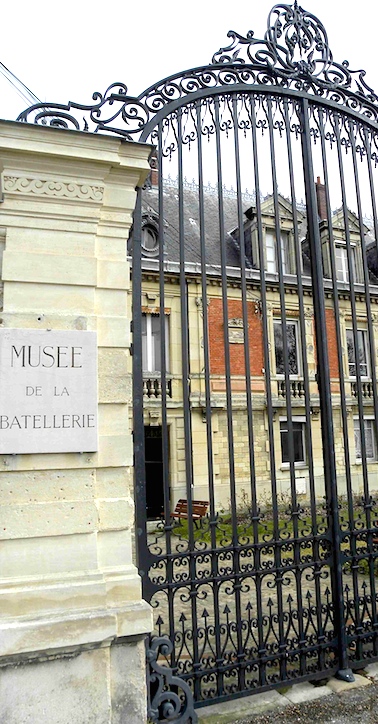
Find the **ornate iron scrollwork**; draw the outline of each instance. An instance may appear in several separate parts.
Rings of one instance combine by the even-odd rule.
[[[225,516],[215,509],[186,531],[169,514],[169,474],[165,479],[165,515],[143,540],[142,571],[144,596],[156,611],[155,636],[150,638],[147,650],[150,721],[156,722],[197,723],[193,699],[202,704],[237,694],[335,672],[339,660],[342,678],[348,677],[345,638],[349,649],[349,659],[358,665],[368,658],[378,658],[376,627],[378,597],[375,580],[378,540],[377,501],[368,495],[367,484],[363,502],[351,498],[339,531],[339,506],[332,480],[325,485],[326,505],[315,508],[316,478],[309,478],[313,496],[308,513],[297,502],[296,460],[291,460],[291,504],[278,509],[276,480],[271,514],[257,505],[255,473],[250,461],[252,503],[238,520],[234,450],[228,448],[229,476],[234,478],[230,492],[233,509]],[[37,104],[24,111],[17,120],[77,130],[114,133],[129,139],[155,141],[163,160],[194,143],[200,156],[203,138],[217,142],[220,132],[234,136],[235,161],[239,183],[236,199],[241,200],[240,153],[235,141],[251,132],[255,171],[255,195],[248,203],[250,213],[262,219],[257,162],[269,147],[272,175],[276,175],[274,135],[282,137],[288,154],[296,140],[301,146],[305,191],[308,199],[313,185],[311,142],[349,151],[349,158],[366,158],[368,176],[377,160],[378,95],[365,83],[365,70],[351,71],[347,62],[334,62],[324,25],[296,3],[273,6],[263,40],[230,31],[231,44],[215,53],[210,64],[178,73],[156,83],[137,97],[130,96],[124,83],[112,83],[104,93],[93,93],[91,104]],[[200,314],[206,398],[192,396],[186,301],[181,301],[181,350],[187,361],[180,385],[188,407],[184,412],[188,496],[193,494],[190,406],[196,403],[211,437],[212,400],[210,356],[204,344],[209,326],[206,268],[206,241],[200,228],[194,275],[203,280]],[[238,210],[238,236],[226,235],[245,268],[233,277],[225,269],[226,255],[223,248],[224,204],[221,152],[216,148],[218,216],[212,236],[216,237],[219,222],[219,258],[211,272],[216,283],[240,285],[245,310],[254,301],[268,341],[268,304],[261,285],[261,300],[247,299],[255,284],[257,271],[241,246],[245,210]],[[170,281],[179,282],[181,300],[187,300],[184,249],[180,250],[180,279],[165,266],[164,248],[164,193],[166,181],[158,161],[160,205],[143,212],[139,197],[136,217],[140,232],[145,221],[157,237],[144,251],[154,275],[159,274],[160,318],[165,314],[163,287],[169,270]],[[173,390],[165,361],[156,377],[140,380],[140,395],[162,401],[162,407],[139,408],[137,420],[141,439],[144,433],[144,410],[156,425]],[[248,316],[236,306],[230,321],[224,304],[225,355],[230,342],[239,342],[248,348]],[[278,380],[279,407],[291,406],[292,397],[310,404],[310,381],[292,381],[288,364],[285,380]],[[270,389],[270,357],[267,343],[263,370],[267,415],[273,436],[274,407],[266,392]],[[293,228],[297,233],[298,259],[295,266],[300,269],[300,238],[294,176],[291,184]],[[185,217],[180,204],[173,204],[179,222],[178,245],[185,240]],[[313,305],[303,313],[303,352],[306,348],[305,318],[326,319]],[[133,276],[133,293],[141,333],[141,288]],[[315,202],[306,207],[309,229],[319,229]],[[204,190],[198,173],[198,186],[187,190],[197,194],[196,206],[201,213]],[[282,248],[274,276],[281,265],[281,309],[285,310]],[[177,201],[186,185],[181,154]],[[355,381],[361,416],[365,388]],[[326,352],[326,325],[323,338],[317,334],[317,351]],[[274,445],[269,442],[269,471],[276,465]],[[342,540],[343,574],[335,554],[341,548],[333,542]],[[146,510],[139,495],[139,520],[145,525]],[[319,410],[332,398],[324,385]],[[323,302],[323,280],[318,273],[317,297]],[[226,423],[222,440],[233,439],[232,427]],[[256,140],[259,133],[272,137],[265,147]],[[259,256],[264,260],[263,234],[258,234]],[[252,405],[250,401],[250,460],[253,436]],[[246,373],[245,391],[252,390],[251,375]],[[329,432],[328,449],[332,450],[333,431],[320,421]],[[278,200],[273,200],[272,213],[279,219]],[[342,575],[351,577],[351,586],[342,584]],[[144,470],[143,452],[139,452],[139,469]],[[312,403],[305,415],[316,417]],[[167,420],[162,424],[168,445]],[[332,583],[345,596],[334,594]],[[231,415],[233,388],[229,385]],[[142,361],[141,335],[138,361]],[[359,584],[358,575],[370,579]],[[367,262],[363,264],[368,285]],[[293,175],[290,160],[287,175]],[[49,195],[59,195],[55,186]],[[322,151],[325,170],[327,154]],[[372,395],[378,387],[371,382]],[[318,250],[313,240],[311,253]]]
[[[303,9],[296,2],[292,5],[276,4],[269,13],[267,30],[263,39],[256,39],[252,30],[245,37],[231,30],[228,35],[232,40],[230,45],[221,49],[213,55],[211,64],[182,72],[160,81],[136,97],[129,96],[126,86],[122,83],[114,83],[107,88],[105,93],[95,92],[92,97],[93,103],[86,105],[70,102],[66,105],[49,103],[38,103],[22,112],[16,120],[86,131],[105,131],[123,136],[130,140],[145,140],[151,123],[157,113],[174,102],[215,91],[224,92],[242,84],[249,87],[264,86],[289,89],[296,93],[306,93],[330,102],[339,104],[376,122],[378,118],[378,95],[366,84],[364,70],[350,71],[348,61],[334,62],[324,25],[312,14]]]
[[[233,31],[229,31],[228,36],[234,40],[229,46],[221,49],[213,56],[212,63],[248,63],[253,64],[257,61],[265,64],[272,69],[276,68],[290,75],[303,72],[311,75],[318,76],[329,68],[332,63],[332,54],[329,47],[327,35],[324,26],[315,16],[299,7],[295,1],[293,6],[285,4],[275,5],[268,16],[268,27],[263,40],[255,39],[253,31],[248,31],[246,38]],[[244,49],[246,53],[246,60],[239,55]],[[300,59],[295,59],[298,54]]]
[[[255,69],[265,66],[266,75],[257,77],[257,82],[281,85],[300,91],[308,92],[339,103],[350,100],[346,103],[363,114],[369,115],[368,110],[370,104],[375,107],[374,119],[377,120],[377,109],[378,95],[366,84],[364,70],[350,71],[348,61],[344,60],[341,64],[334,61],[328,42],[326,30],[317,17],[302,8],[296,2],[292,5],[280,4],[273,7],[268,18],[268,27],[263,40],[254,38],[254,31],[249,31],[245,37],[233,31],[229,31],[228,36],[233,39],[231,44],[215,53],[212,59],[212,64],[238,64],[243,66],[250,65]]]
[[[152,722],[174,722],[174,724],[197,724],[198,718],[194,710],[193,696],[189,686],[184,680],[174,675],[173,671],[166,665],[159,665],[158,658],[161,653],[165,658],[172,652],[173,646],[171,641],[165,637],[153,637],[150,642],[147,651],[149,695],[148,716]]]

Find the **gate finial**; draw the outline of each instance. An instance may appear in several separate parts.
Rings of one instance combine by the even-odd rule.
[[[278,4],[273,7],[268,16],[267,30],[263,39],[255,39],[251,30],[245,38],[232,30],[227,35],[233,38],[233,43],[226,48],[222,48],[214,55],[212,60],[213,64],[224,63],[238,63],[264,66],[272,73],[290,78],[306,75],[314,77],[325,76],[333,62],[332,54],[330,50],[326,31],[322,23],[312,14],[302,9],[295,0],[294,5]]]

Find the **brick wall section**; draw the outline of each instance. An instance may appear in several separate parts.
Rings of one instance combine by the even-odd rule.
[[[328,348],[330,371],[330,378],[339,378],[339,370],[337,349],[336,326],[335,321],[335,317],[333,309],[326,309],[326,323],[328,344]]]
[[[317,205],[319,218],[322,220],[327,220],[327,215],[326,194],[326,189],[325,185],[321,183],[320,178],[321,177],[317,177],[316,187]]]
[[[336,328],[334,310],[332,309],[325,309],[326,319],[326,325],[328,345],[328,351],[330,370],[330,377],[339,379],[339,372],[337,348]],[[313,335],[314,353],[315,364],[317,367],[317,355],[315,329],[315,321],[314,323]]]
[[[224,332],[223,317],[223,305],[221,299],[211,299],[209,307],[209,328],[210,350],[210,371],[214,374],[225,374]],[[263,365],[263,348],[262,325],[260,317],[255,311],[255,306],[254,302],[248,302],[248,322],[251,375],[261,377]],[[230,348],[231,375],[245,375],[244,344],[231,343]],[[228,319],[242,318],[242,302],[238,300],[228,300]]]

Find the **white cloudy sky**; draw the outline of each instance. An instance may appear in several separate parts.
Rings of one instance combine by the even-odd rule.
[[[88,103],[94,90],[104,91],[113,81],[125,82],[131,95],[137,95],[147,87],[164,77],[180,70],[207,63],[218,48],[228,44],[227,32],[230,28],[244,35],[251,28],[257,38],[264,35],[268,14],[273,4],[272,0],[234,3],[216,0],[196,0],[183,4],[169,0],[90,2],[67,0],[59,3],[48,0],[20,0],[2,5],[2,32],[0,61],[22,80],[41,100],[65,103],[69,100]],[[378,7],[375,0],[304,0],[304,7],[318,16],[325,26],[335,61],[349,59],[351,69],[362,68],[367,69],[367,82],[378,90],[378,65],[376,60]],[[0,76],[0,117],[14,119],[25,106],[8,83]]]

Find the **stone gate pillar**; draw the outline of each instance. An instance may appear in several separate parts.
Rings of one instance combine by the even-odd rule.
[[[151,629],[150,607],[141,599],[140,581],[132,559],[131,537],[134,520],[132,492],[132,444],[130,426],[131,382],[127,364],[130,342],[130,271],[125,249],[135,201],[135,188],[147,178],[150,147],[112,137],[10,122],[0,122],[0,158],[2,170],[2,202],[0,206],[0,246],[2,259],[0,329],[90,331],[97,332],[98,372],[98,451],[3,453],[0,445],[0,722],[11,724],[50,722],[56,724],[142,724],[146,716],[144,635]]]

